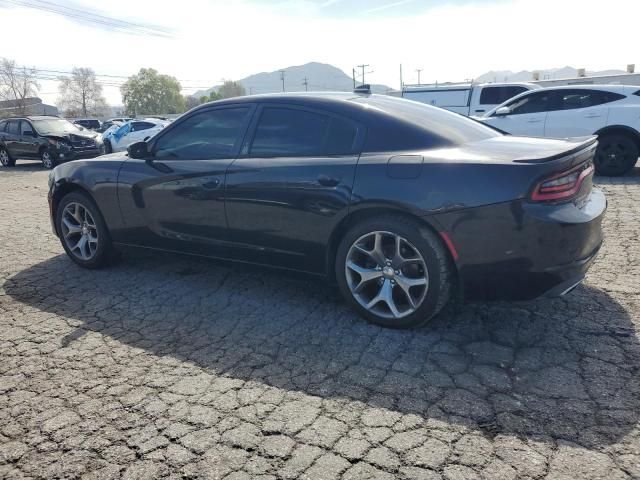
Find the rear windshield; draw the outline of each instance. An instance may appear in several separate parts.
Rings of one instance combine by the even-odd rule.
[[[397,118],[408,122],[423,129],[453,145],[458,145],[503,135],[501,133],[485,125],[453,112],[421,103],[389,96],[374,96],[366,97],[353,98],[354,102],[366,104],[390,114]]]

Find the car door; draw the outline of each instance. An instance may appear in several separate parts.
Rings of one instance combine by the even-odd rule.
[[[201,110],[195,112],[175,123],[149,144],[150,153],[146,159],[128,159],[123,164],[118,177],[118,194],[125,227],[116,233],[116,241],[133,244],[217,256],[225,256],[223,249],[227,232],[227,226],[224,205],[224,178],[226,169],[237,156],[255,106],[251,104],[240,104]]]
[[[347,214],[359,153],[364,135],[364,128],[356,122],[327,112],[291,105],[264,104],[257,113],[241,155],[227,170],[225,202],[229,228],[229,237],[234,243],[234,256],[254,262],[283,265],[296,269],[317,272],[323,271],[325,266],[325,250],[334,227]]]
[[[576,89],[563,89],[554,91],[551,100],[552,107],[549,111],[545,125],[545,137],[571,137],[591,135],[607,125],[608,113],[609,109],[607,103],[626,97],[617,93],[595,90],[574,88]]]
[[[34,128],[32,124],[26,120],[20,120],[20,145],[21,155],[25,157],[38,157],[40,143],[38,141],[36,137]]]
[[[506,114],[498,115],[495,111],[492,116],[487,119],[483,119],[485,122],[513,135],[534,136],[542,137],[545,133],[545,123],[550,103],[550,95],[549,91],[543,90],[537,90],[515,98],[504,106],[508,107],[511,110]]]

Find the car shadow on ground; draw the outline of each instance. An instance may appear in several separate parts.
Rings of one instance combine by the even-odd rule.
[[[0,167],[0,174],[20,173],[29,172],[34,172],[47,171],[40,160],[24,160],[18,159],[15,165],[11,167]]]
[[[640,183],[640,161],[638,165],[625,175],[617,177],[595,176],[592,182],[596,185],[600,185],[621,184],[629,183],[627,184],[635,184]]]
[[[4,283],[4,291],[16,301],[59,316],[75,328],[59,341],[62,347],[72,348],[88,332],[97,332],[123,344],[142,349],[158,357],[170,357],[199,366],[214,375],[252,381],[282,389],[350,403],[356,401],[392,412],[416,414],[426,419],[465,426],[491,437],[503,433],[542,440],[566,439],[592,449],[616,442],[635,427],[640,417],[640,348],[629,313],[607,293],[584,285],[562,299],[517,303],[484,304],[450,307],[428,326],[412,331],[382,329],[365,323],[344,305],[335,289],[320,281],[252,267],[230,265],[199,259],[127,251],[119,264],[103,271],[83,271],[61,254],[15,274]]]

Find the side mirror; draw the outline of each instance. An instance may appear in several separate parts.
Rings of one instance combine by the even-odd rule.
[[[505,116],[510,114],[511,113],[511,109],[509,107],[505,106],[503,107],[501,107],[496,110],[495,115],[500,116]]]
[[[130,145],[127,149],[128,154],[130,158],[137,159],[146,159],[149,155],[148,146],[146,142],[142,141],[143,142],[136,142]]]

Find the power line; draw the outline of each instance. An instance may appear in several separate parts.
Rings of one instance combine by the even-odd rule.
[[[103,26],[126,33],[147,35],[165,37],[172,37],[171,31],[164,28],[151,25],[146,25],[127,21],[92,13],[86,10],[81,10],[44,0],[0,0],[0,4],[17,6],[39,10],[60,15],[69,18]]]

